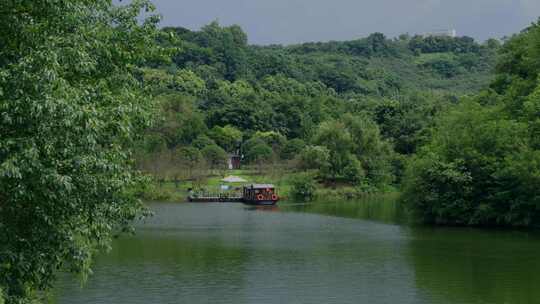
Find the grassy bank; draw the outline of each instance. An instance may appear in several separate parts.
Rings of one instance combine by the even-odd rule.
[[[290,190],[289,178],[290,174],[285,173],[275,174],[261,174],[254,170],[247,169],[245,170],[230,170],[225,172],[225,174],[215,174],[206,177],[201,181],[196,181],[186,180],[177,182],[169,180],[158,181],[153,178],[140,193],[142,199],[149,201],[184,202],[187,201],[189,189],[202,190],[200,191],[215,193],[220,191],[220,186],[224,184],[234,187],[240,187],[244,184],[255,183],[270,183],[276,186],[281,196],[286,197]],[[232,175],[246,179],[247,183],[223,183],[221,180],[225,177]]]
[[[176,182],[168,180],[157,181],[153,179],[146,185],[145,189],[141,189],[140,195],[143,200],[150,201],[177,202],[181,203],[187,201],[189,189],[195,189],[213,193],[219,192],[221,184],[226,184],[220,181],[226,176],[232,175],[240,177],[246,180],[246,183],[227,184],[233,187],[240,187],[244,184],[255,183],[269,183],[275,185],[281,198],[285,200],[290,197],[293,172],[268,174],[262,174],[255,170],[245,169],[247,170],[229,170],[224,174],[216,174],[205,178],[204,181],[190,181],[188,180]],[[367,189],[360,187],[354,187],[346,185],[328,185],[318,184],[315,197],[320,199],[333,198],[344,200],[361,199],[368,197],[380,192],[373,189]],[[386,189],[385,193],[395,193],[395,189]]]

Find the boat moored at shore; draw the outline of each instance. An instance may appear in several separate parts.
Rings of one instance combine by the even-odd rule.
[[[275,205],[279,201],[279,197],[275,188],[274,185],[268,184],[252,184],[243,187],[243,193],[242,195],[244,204],[257,205]]]
[[[277,193],[275,186],[271,184],[250,184],[242,187],[242,191],[241,194],[233,194],[233,195],[221,193],[213,195],[207,194],[198,195],[194,193],[190,193],[188,200],[191,202],[205,202],[210,203],[214,202],[233,203],[243,203],[251,205],[261,205],[265,206],[270,205],[275,205],[280,199]]]

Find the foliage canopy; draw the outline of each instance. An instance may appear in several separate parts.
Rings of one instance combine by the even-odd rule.
[[[476,225],[537,226],[540,222],[540,152],[538,144],[539,98],[540,86],[538,80],[540,69],[539,57],[540,51],[540,25],[535,24],[506,42],[501,51],[501,58],[497,65],[497,77],[489,89],[472,99],[465,100],[439,119],[431,138],[409,165],[403,200],[425,221],[445,224]]]
[[[152,17],[141,23],[137,19],[141,10],[152,10],[147,1],[136,1],[124,6],[113,6],[110,1],[17,1],[7,0],[2,2],[0,14],[0,287],[7,303],[27,303],[37,296],[37,291],[49,290],[58,270],[88,273],[92,255],[97,248],[107,247],[114,234],[128,228],[131,221],[143,214],[144,209],[140,201],[132,196],[130,190],[139,180],[131,169],[131,159],[129,148],[135,136],[148,126],[149,101],[137,77],[137,66],[157,57],[156,49],[149,47],[156,38],[156,18]]]

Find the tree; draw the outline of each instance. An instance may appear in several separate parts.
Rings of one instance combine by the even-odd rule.
[[[409,45],[410,50],[418,50],[424,53],[441,53],[448,52],[459,53],[480,52],[481,46],[475,42],[473,38],[467,37],[457,37],[435,36],[431,36],[423,37],[417,35],[410,40]]]
[[[354,116],[350,114],[346,114],[343,119],[348,131],[351,135],[354,144],[352,149],[353,153],[360,162],[362,170],[358,171],[358,176],[363,176],[367,177],[370,183],[374,186],[382,187],[391,183],[393,179],[391,168],[391,162],[393,158],[394,152],[391,145],[380,136],[379,126],[367,117],[358,116]],[[358,166],[355,164],[349,168],[352,169]],[[357,171],[355,168],[353,171]]]
[[[306,170],[323,169],[329,166],[330,152],[326,147],[318,146],[306,146],[303,150],[300,155],[300,168]]]
[[[530,148],[527,125],[504,117],[498,108],[482,107],[474,101],[467,101],[444,116],[438,124],[432,139],[410,163],[405,180],[403,200],[423,221],[441,224],[482,225],[506,225],[529,226],[539,223],[540,217],[537,207],[540,203],[537,186],[540,181],[540,153]]]
[[[286,140],[285,136],[284,136],[278,132],[272,131],[265,132],[257,131],[252,137],[252,139],[256,139],[261,141],[265,143],[269,146],[271,147],[274,152],[279,153]]]
[[[243,131],[250,130],[267,130],[270,125],[270,121],[272,110],[269,104],[264,102],[255,89],[250,84],[242,80],[231,83],[227,81],[219,81],[209,90],[209,99],[201,106],[207,113],[207,124],[210,126],[223,126],[230,125]]]
[[[218,169],[225,168],[227,164],[228,156],[225,150],[224,150],[220,147],[216,145],[211,145],[204,148],[203,148],[201,152],[204,157],[210,166],[211,169]]]
[[[317,185],[313,176],[307,173],[300,173],[292,176],[290,181],[291,187],[291,195],[294,200],[301,201],[310,201],[314,199],[316,195]]]
[[[405,182],[404,191],[401,198],[416,215],[417,218],[427,223],[450,224],[468,224],[471,217],[471,213],[474,208],[471,204],[472,178],[469,172],[468,173],[461,161],[451,162],[445,162],[439,159],[433,154],[429,154],[413,160],[408,168]]]
[[[260,164],[264,161],[270,160],[273,154],[273,150],[268,144],[263,141],[259,139],[255,139],[246,143],[245,153],[245,157],[248,162],[256,163]]]
[[[206,85],[204,81],[193,72],[190,70],[181,69],[171,73],[162,69],[147,69],[149,68],[143,70],[143,81],[155,91],[161,93],[170,92],[175,92],[190,96],[202,97],[206,90]]]
[[[189,145],[198,137],[206,133],[208,129],[205,123],[203,114],[197,109],[196,102],[192,97],[176,94],[161,95],[158,99],[162,105],[161,112],[161,121],[154,129],[163,135],[167,142],[168,148],[173,149],[180,145]]]
[[[357,77],[351,72],[347,72],[340,70],[336,69],[332,67],[326,70],[322,71],[319,77],[324,84],[336,90],[337,92],[342,93],[356,89]]]
[[[392,142],[397,153],[409,155],[412,154],[427,140],[427,130],[434,125],[435,117],[453,104],[452,96],[421,92],[413,92],[401,100],[395,100],[385,99],[378,102],[372,110],[373,114],[373,119],[377,124],[383,138]]]
[[[217,144],[212,140],[212,139],[205,135],[200,135],[192,142],[192,146],[200,150],[201,150],[208,146],[215,145]]]
[[[324,167],[321,173],[326,180],[334,182],[344,178],[343,170],[348,165],[352,158],[351,155],[353,144],[352,138],[350,134],[343,123],[335,121],[329,121],[321,124],[313,140],[315,144],[326,147],[329,152],[328,165]]]
[[[262,143],[263,144],[258,144],[253,147],[249,150],[248,151],[246,155],[246,158],[251,160],[254,162],[259,162],[263,161],[268,160],[270,159],[272,155],[272,151],[271,147],[266,144]]]
[[[170,88],[178,92],[181,92],[188,95],[192,96],[203,97],[206,91],[206,85],[203,79],[199,77],[191,70],[182,69],[175,72],[172,78],[172,81],[170,85]]]
[[[351,157],[347,164],[344,168],[343,171],[343,175],[344,179],[354,184],[358,184],[363,181],[365,177],[365,173],[362,164],[359,160],[352,156]]]
[[[199,33],[195,37],[195,41],[203,46],[212,48],[217,58],[218,62],[223,65],[222,72],[226,80],[234,81],[238,79],[246,73],[246,60],[247,36],[239,26],[235,25],[227,27],[221,27],[217,21],[215,21],[203,27]]]
[[[209,131],[209,137],[214,140],[217,144],[225,150],[229,152],[234,152],[238,147],[242,140],[243,135],[241,131],[234,127],[229,125],[222,127],[216,126]]]
[[[298,155],[299,155],[306,145],[306,143],[301,139],[295,138],[297,139],[288,140],[284,145],[281,151],[281,158],[285,160],[289,160],[293,159]]]
[[[187,168],[188,178],[192,178],[192,174],[194,169],[200,164],[202,157],[201,151],[194,147],[189,146],[178,149],[176,156],[183,168]]]
[[[28,303],[53,286],[58,270],[88,273],[93,255],[97,249],[107,248],[113,235],[128,229],[130,222],[144,213],[143,204],[131,194],[139,179],[132,171],[129,149],[140,129],[148,126],[149,101],[136,77],[136,67],[155,55],[153,46],[156,36],[156,18],[152,17],[142,23],[138,16],[141,9],[153,9],[147,1],[134,1],[128,5],[116,7],[109,1],[38,1],[26,2],[7,0],[2,2],[0,13],[0,109],[2,116],[0,128],[0,288],[7,303]]]

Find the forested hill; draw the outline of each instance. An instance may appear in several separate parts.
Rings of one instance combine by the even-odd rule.
[[[456,96],[477,92],[489,83],[499,43],[494,39],[480,45],[469,37],[426,37],[402,35],[397,39],[389,39],[377,32],[366,38],[343,42],[309,43],[287,46],[250,46],[246,35],[239,26],[222,27],[215,21],[196,32],[183,28],[163,28],[167,35],[159,41],[161,45],[172,49],[171,62],[166,65],[156,63],[146,74],[148,82],[159,83],[160,90],[194,96],[198,100],[197,107],[206,111],[208,127],[231,125],[246,131],[277,131],[288,137],[300,137],[307,134],[300,127],[287,125],[288,117],[279,117],[278,113],[287,113],[291,108],[300,107],[303,112],[309,112],[306,106],[316,104],[315,99],[340,111],[359,111],[384,103],[384,98],[414,104],[423,103],[422,96],[432,100],[455,100]],[[240,103],[249,98],[249,106]],[[254,112],[246,116],[246,112]]]
[[[425,142],[436,115],[457,101],[461,96],[473,94],[489,84],[499,43],[495,40],[480,44],[467,37],[425,37],[404,35],[390,40],[378,32],[362,39],[340,42],[310,43],[286,46],[254,46],[248,44],[248,37],[239,26],[223,27],[214,22],[197,31],[180,28],[164,28],[158,44],[170,53],[169,62],[157,61],[147,67],[141,76],[146,86],[152,90],[160,107],[160,119],[145,139],[143,158],[147,160],[144,169],[156,174],[177,175],[163,170],[184,162],[184,168],[174,172],[192,172],[191,167],[201,167],[201,159],[212,166],[222,166],[227,153],[241,148],[246,164],[272,160],[279,162],[295,161],[298,170],[315,170],[326,168],[315,175],[320,181],[370,185],[378,188],[399,180],[402,166],[401,155],[411,155]],[[163,150],[171,156],[163,156]]]
[[[174,57],[174,62],[177,67],[194,69],[199,75],[232,81],[240,79],[245,79],[253,82],[270,75],[282,75],[302,82],[319,81],[341,94],[383,95],[390,96],[404,90],[429,89],[458,94],[476,92],[488,83],[495,60],[495,52],[499,45],[498,41],[490,40],[483,44],[479,44],[469,37],[427,37],[403,35],[395,39],[389,39],[380,33],[374,33],[366,38],[341,42],[318,42],[287,46],[276,45],[268,46],[251,46],[247,44],[247,36],[239,26],[221,27],[215,22],[195,32],[182,28],[164,28],[165,31],[175,33],[181,41],[182,51]]]

